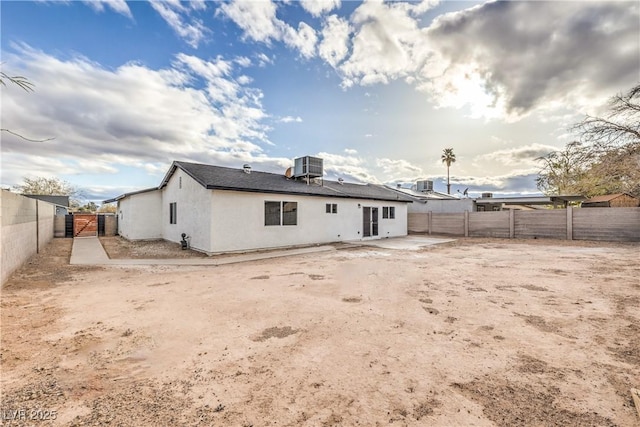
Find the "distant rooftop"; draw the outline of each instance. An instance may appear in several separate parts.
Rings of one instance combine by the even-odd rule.
[[[59,195],[43,195],[23,194],[23,196],[30,198],[41,200],[55,205],[65,207],[70,207],[69,196]]]

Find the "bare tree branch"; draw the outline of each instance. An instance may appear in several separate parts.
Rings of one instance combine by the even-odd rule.
[[[610,99],[609,103],[610,111],[604,118],[590,116],[586,116],[584,120],[574,125],[571,129],[580,134],[583,142],[590,144],[605,150],[609,148],[622,146],[629,144],[636,146],[640,146],[640,84],[630,90],[625,94],[618,94]]]
[[[0,85],[6,87],[6,80],[18,86],[27,92],[33,92],[35,85],[31,82],[24,76],[10,76],[4,72],[0,71]],[[9,129],[3,128],[0,131],[1,132],[6,132],[18,137],[26,141],[33,142],[44,142],[49,141],[55,139],[54,137],[39,140],[26,137]]]
[[[45,142],[50,141],[55,139],[55,137],[48,138],[44,139],[40,139],[40,140],[28,138],[21,135],[8,129],[1,128],[0,131],[9,133],[22,139],[31,142]]]
[[[28,92],[33,92],[35,85],[31,82],[24,76],[10,76],[3,72],[0,72],[0,83],[2,86],[6,86],[5,80],[15,84],[20,87],[24,90]]]

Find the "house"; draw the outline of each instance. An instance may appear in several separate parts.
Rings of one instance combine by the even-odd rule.
[[[178,161],[174,161],[158,187],[125,194],[103,203],[117,202],[119,235],[131,240],[148,239],[162,239],[180,243],[184,234],[193,249],[210,254],[376,238],[407,235],[407,207],[411,199],[380,185],[349,183],[323,180],[322,159],[307,156],[297,159],[295,171],[289,170],[284,175],[254,171],[247,165],[240,169]]]
[[[398,185],[396,188],[388,187],[410,198],[414,202],[408,206],[408,213],[424,213],[428,212],[447,213],[457,213],[474,210],[474,203],[472,199],[466,198],[460,198],[433,190],[433,182],[429,180],[420,180],[410,188],[405,188]]]
[[[494,197],[492,193],[482,193],[482,197],[475,199],[476,211],[484,211],[519,210],[529,210],[536,207],[547,207],[551,206],[555,208],[566,208],[572,202],[578,202],[584,200],[585,196],[573,195],[543,196]]]
[[[594,197],[589,199],[582,202],[581,207],[640,207],[640,199],[631,195],[627,193],[617,193],[619,194],[614,194],[599,196]]]
[[[70,205],[69,196],[57,195],[41,195],[23,194],[23,196],[34,199],[42,200],[55,206],[55,216],[63,215],[67,215],[69,210]]]

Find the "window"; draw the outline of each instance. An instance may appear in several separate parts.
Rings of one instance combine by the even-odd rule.
[[[177,224],[177,203],[175,202],[171,203],[170,204],[170,224]]]
[[[326,204],[326,213],[338,214],[337,213],[338,209],[337,206],[339,205],[335,204],[331,204],[330,203]]]
[[[280,225],[280,220],[281,212],[280,210],[281,206],[281,202],[271,202],[267,201],[265,204],[265,226]]]
[[[383,219],[388,219],[389,217],[389,208],[387,207],[383,207]]]
[[[477,207],[477,211],[480,212],[486,211],[485,210],[485,206],[481,205],[478,205]]]
[[[265,201],[265,226],[293,225],[297,225],[297,202],[277,201],[278,202],[270,201]]]
[[[391,206],[393,207],[389,207],[389,218],[391,219],[395,219],[395,207]]]
[[[282,202],[283,208],[282,225],[297,225],[297,202]]]
[[[395,219],[395,207],[383,207],[383,218],[386,219]]]

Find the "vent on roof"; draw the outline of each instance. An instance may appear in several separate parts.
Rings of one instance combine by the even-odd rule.
[[[417,191],[420,192],[426,193],[427,192],[433,192],[433,181],[429,180],[420,180],[422,181],[417,181],[416,186]]]
[[[484,192],[486,193],[482,193],[481,196],[483,198],[491,198],[493,197],[493,193],[489,192]]]
[[[338,178],[338,183],[341,185],[343,185],[344,179],[342,178]]]
[[[248,164],[244,164],[243,166],[243,170],[245,173],[250,174],[251,172],[251,166]]]
[[[297,158],[296,157],[294,167],[294,177],[297,178],[301,177],[310,178],[315,178],[323,176],[323,159],[309,156]]]

